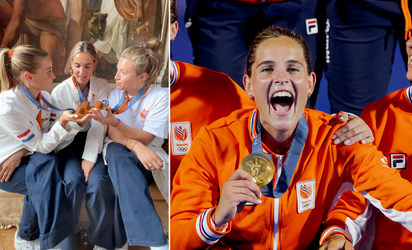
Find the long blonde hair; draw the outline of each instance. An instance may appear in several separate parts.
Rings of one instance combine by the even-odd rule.
[[[0,50],[0,72],[1,92],[4,92],[12,88],[12,87],[20,82],[23,82],[23,73],[27,71],[33,74],[35,74],[40,67],[40,61],[45,58],[49,56],[47,52],[40,48],[30,45],[21,45],[11,49],[5,48]]]
[[[155,38],[151,38],[148,42],[142,44],[136,45],[129,47],[121,53],[121,58],[129,60],[133,63],[133,67],[137,76],[146,72],[149,75],[145,82],[154,83],[163,65],[164,61],[164,57],[162,53],[162,44],[159,40]]]

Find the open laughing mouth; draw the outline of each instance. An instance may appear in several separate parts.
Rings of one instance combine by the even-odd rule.
[[[292,94],[288,91],[284,90],[280,91],[278,91],[273,94],[271,98],[271,104],[274,110],[279,114],[287,114],[290,110],[294,102],[294,98]]]

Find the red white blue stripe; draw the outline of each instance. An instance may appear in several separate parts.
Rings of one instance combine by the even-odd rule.
[[[55,113],[51,113],[50,122],[54,122],[56,119],[56,114]]]
[[[406,91],[408,98],[411,104],[412,104],[412,92],[411,94],[412,89],[410,86]]]
[[[29,129],[28,130],[21,134],[17,136],[23,143],[29,142],[31,140],[35,137],[34,133]]]
[[[173,61],[171,61],[170,78],[170,87],[172,87],[177,80],[178,73],[176,65]]]
[[[210,219],[210,215],[212,208],[210,208],[198,216],[196,222],[196,230],[198,235],[205,243],[212,244],[216,243],[220,238],[224,236],[224,234],[220,235],[219,234],[215,234],[209,227],[208,223],[207,223]]]
[[[257,109],[255,109],[250,119],[250,130],[251,136],[254,140],[255,139],[257,135],[256,126],[257,122],[256,124],[257,118]]]

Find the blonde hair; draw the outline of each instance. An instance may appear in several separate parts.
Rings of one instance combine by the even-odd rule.
[[[84,52],[88,54],[93,60],[95,63],[98,59],[98,57],[95,48],[93,44],[87,41],[80,41],[75,45],[71,51],[70,55],[70,59],[71,59],[79,53],[83,53]]]
[[[162,44],[159,40],[155,38],[151,38],[148,42],[142,44],[136,45],[129,47],[121,53],[121,58],[123,58],[131,61],[136,74],[136,76],[147,72],[148,76],[145,82],[155,83],[155,80],[159,73],[163,65],[164,61],[164,57],[162,53]]]
[[[11,49],[5,48],[0,50],[0,71],[1,93],[10,89],[15,85],[23,81],[23,73],[27,71],[33,74],[35,74],[40,67],[40,61],[45,58],[49,56],[47,52],[40,48],[30,45],[21,45]]]

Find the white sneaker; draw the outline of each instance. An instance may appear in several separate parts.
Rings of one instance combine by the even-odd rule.
[[[119,248],[115,248],[115,250],[128,250],[128,244],[126,243],[123,247]],[[106,249],[95,245],[93,249],[94,250],[108,250]]]
[[[14,241],[14,246],[16,250],[40,250],[40,243],[39,239],[34,240],[32,241],[28,241],[21,239],[18,235],[18,231],[17,229],[15,234]]]

